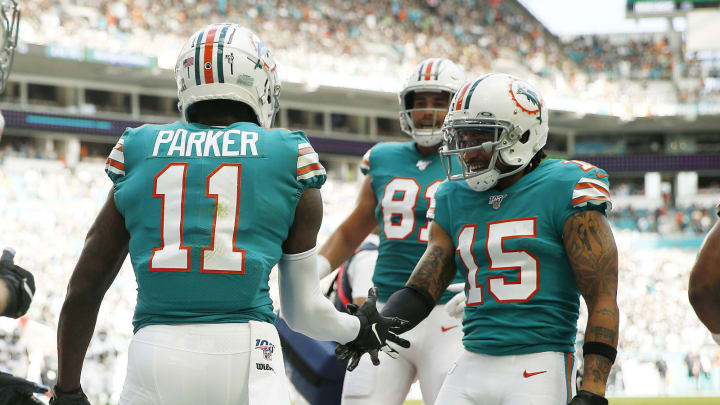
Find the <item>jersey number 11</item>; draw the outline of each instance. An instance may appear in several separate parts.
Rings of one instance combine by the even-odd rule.
[[[200,273],[245,274],[245,250],[237,248],[236,243],[241,187],[242,165],[235,163],[222,163],[208,175],[206,181],[206,197],[213,198],[215,202],[210,247],[201,247]],[[149,271],[164,271],[189,272],[191,267],[191,247],[184,246],[183,231],[185,212],[185,193],[188,162],[169,164],[154,178],[153,197],[161,198],[161,247],[154,248],[149,264]]]

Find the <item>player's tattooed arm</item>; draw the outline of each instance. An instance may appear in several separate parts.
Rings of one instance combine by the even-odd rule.
[[[451,238],[442,227],[432,221],[429,232],[429,240],[427,248],[425,252],[416,266],[407,283],[408,286],[413,286],[427,290],[437,303],[440,299],[442,295],[454,278],[457,271],[454,259],[455,252],[455,248]]]
[[[573,270],[576,283],[588,306],[588,320],[585,333],[585,341],[604,343],[617,348],[618,336],[619,312],[617,301],[618,273],[618,257],[616,244],[607,218],[601,212],[592,210],[579,212],[570,216],[566,221],[563,228],[563,237],[566,254]],[[612,364],[608,358],[595,354],[584,355],[584,376],[581,389],[601,395],[605,394],[606,383]]]
[[[71,391],[80,387],[80,375],[84,358],[95,326],[100,305],[105,293],[115,278],[128,252],[129,237],[124,220],[114,204],[114,194],[111,190],[105,203],[87,234],[83,250],[69,282],[67,293],[60,315],[57,335],[59,368],[57,386],[62,391]]]

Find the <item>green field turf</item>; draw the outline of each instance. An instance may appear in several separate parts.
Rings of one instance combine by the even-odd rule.
[[[609,405],[716,405],[720,404],[720,398],[716,397],[697,397],[693,398],[675,397],[662,397],[658,398],[609,398]],[[422,401],[406,401],[404,405],[418,405],[422,404]]]

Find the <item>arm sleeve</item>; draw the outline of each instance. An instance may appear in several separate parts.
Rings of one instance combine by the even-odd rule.
[[[319,157],[306,137],[301,131],[294,134],[298,135],[298,141],[297,146],[298,150],[296,179],[300,185],[301,193],[310,188],[316,188],[320,189],[325,182],[327,178],[326,172],[323,166],[320,162]]]
[[[319,286],[319,281],[316,268],[316,247],[308,251],[296,254],[284,254],[278,264],[279,270],[280,301],[281,314],[291,328],[296,331],[318,340],[331,340],[344,344],[353,340],[358,336],[360,328],[360,320],[356,317],[337,311],[331,302],[322,295]]]

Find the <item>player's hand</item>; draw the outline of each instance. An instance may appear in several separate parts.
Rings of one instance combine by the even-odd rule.
[[[4,313],[0,315],[14,318],[18,318],[26,313],[34,296],[35,290],[35,284],[33,275],[26,270],[14,264],[14,258],[15,252],[11,249],[5,249],[0,257],[0,279],[5,281],[9,290],[11,290],[15,297],[15,306],[6,308]]]
[[[87,397],[83,391],[81,387],[73,391],[69,392],[63,392],[58,390],[56,385],[53,389],[53,394],[51,399],[49,403],[51,405],[91,405]]]
[[[407,349],[411,344],[406,340],[398,336],[396,332],[407,326],[407,322],[398,318],[387,318],[379,314],[376,307],[377,295],[377,288],[370,288],[367,299],[360,308],[353,304],[348,305],[348,312],[360,319],[361,324],[360,331],[356,339],[344,345],[337,346],[336,353],[340,361],[349,361],[348,370],[352,371],[358,364],[362,354],[368,352],[374,365],[379,365],[378,351],[382,350],[393,358],[397,358],[397,352],[387,345],[387,340]]]
[[[586,390],[580,390],[570,403],[570,405],[608,405],[608,400],[604,397]]]
[[[464,283],[455,283],[448,286],[447,290],[452,292],[456,292],[458,293],[445,304],[445,309],[448,314],[453,317],[458,319],[462,318],[464,312],[466,300],[464,289]]]
[[[13,376],[9,374],[0,372],[0,405],[39,405],[43,403],[33,396],[34,393],[43,393],[47,392],[47,389],[27,380]]]

